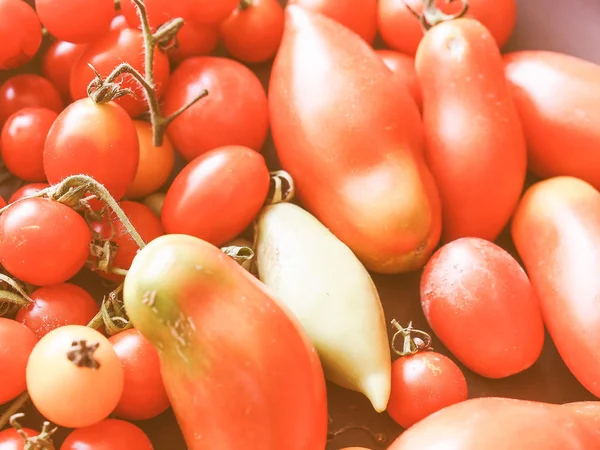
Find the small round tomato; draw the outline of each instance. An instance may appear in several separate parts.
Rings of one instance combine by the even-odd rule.
[[[108,339],[96,330],[81,325],[68,325],[54,330],[45,335],[37,344],[32,351],[27,364],[26,375],[27,388],[34,405],[47,420],[57,425],[70,428],[86,427],[105,419],[115,408],[123,392],[124,376],[121,363]]]
[[[151,441],[141,429],[135,425],[129,422],[117,419],[107,419],[87,427],[79,428],[73,431],[68,435],[59,450],[152,450],[153,448]]]
[[[227,145],[243,145],[259,151],[266,140],[269,123],[267,97],[264,89],[256,75],[244,65],[228,58],[212,57],[195,57],[183,61],[173,73],[163,99],[163,114],[168,115],[173,113],[196,97],[205,89],[209,91],[209,96],[200,100],[175,119],[168,127],[168,134],[175,148],[189,161],[208,150]],[[207,130],[199,134],[199,130]]]
[[[236,7],[240,0],[221,0],[217,1],[213,0],[195,0],[190,4],[190,8],[188,12],[190,21],[195,23],[204,25],[209,24],[218,24],[225,20]]]
[[[238,146],[229,146],[216,149],[200,156],[187,165],[177,176],[167,192],[162,209],[161,218],[165,231],[170,234],[186,234],[194,236],[219,246],[238,236],[255,218],[264,204],[269,188],[269,173],[263,156],[249,148]]]
[[[115,351],[123,364],[125,380],[123,394],[114,413],[119,417],[130,420],[145,420],[157,416],[166,410],[170,404],[161,375],[159,358],[156,350],[150,342],[136,329],[130,329],[119,333],[109,338]]]
[[[73,102],[58,116],[50,130],[46,139],[43,158],[46,177],[51,184],[57,183],[69,176],[79,174],[87,174],[105,186],[116,200],[122,198],[131,184],[136,174],[139,160],[139,143],[135,126],[125,110],[115,103],[97,104],[88,98]]]
[[[177,64],[188,58],[198,56],[205,56],[211,54],[217,47],[219,43],[219,31],[217,26],[211,25],[199,25],[191,23],[186,23],[179,31],[177,35],[173,46],[168,49],[168,56],[173,63]]]
[[[7,428],[7,429],[0,431],[0,450],[29,450],[24,448],[26,443],[23,437],[15,428]],[[26,428],[21,428],[21,431],[25,433],[29,437],[34,437],[39,435],[39,432],[32,429]]]
[[[137,171],[134,179],[127,191],[126,196],[130,198],[139,198],[154,193],[163,186],[169,177],[174,166],[175,160],[174,149],[167,135],[163,136],[163,144],[159,147],[155,147],[153,143],[152,126],[150,123],[143,121],[134,121],[137,133],[139,144],[139,162]]]
[[[0,61],[0,70],[14,69],[22,66],[31,60],[38,50],[42,41],[42,28],[40,22],[36,13],[32,7],[24,1],[20,0],[0,0],[0,16],[3,22],[0,28]]]
[[[8,204],[13,203],[22,198],[27,197],[34,195],[43,190],[51,186],[46,183],[32,183],[30,184],[26,184],[21,187],[14,192],[9,199]]]
[[[3,126],[0,138],[0,154],[8,170],[21,179],[28,181],[44,181],[46,177],[43,164],[43,158],[44,146],[47,134],[58,115],[55,111],[41,107],[28,107],[20,110],[10,116]]]
[[[144,51],[143,36],[140,30],[127,28],[120,30],[112,30],[99,39],[89,44],[74,64],[71,71],[70,80],[70,92],[73,99],[81,99],[87,97],[87,86],[94,80],[95,76],[89,64],[93,66],[103,78],[107,76],[121,63],[127,63],[143,74],[144,70]],[[144,90],[130,74],[124,74],[115,80],[120,85],[133,91],[134,95],[126,95],[114,101],[121,106],[134,118],[148,110]],[[170,68],[168,57],[157,48],[154,57],[154,79],[159,97],[168,81]]]
[[[63,107],[63,102],[59,92],[51,82],[41,76],[33,74],[20,74],[9,78],[0,88],[0,127],[13,114],[19,110],[28,107],[44,107],[52,110],[58,113],[62,111]]]
[[[46,286],[64,282],[75,275],[84,265],[88,255],[92,236],[88,225],[80,215],[67,206],[46,198],[30,198],[13,204],[0,215],[0,263],[13,276],[25,282],[38,286]]]
[[[404,54],[391,50],[384,49],[375,51],[387,67],[404,81],[416,103],[420,110],[422,110],[422,96],[420,84],[416,71],[414,58]]]
[[[93,297],[84,289],[74,284],[67,283],[52,285],[39,288],[29,295],[33,301],[31,305],[20,309],[17,314],[15,320],[22,323],[34,332],[39,340],[49,332],[59,327],[69,325],[87,325],[95,316],[99,308]]]
[[[0,370],[0,405],[9,402],[26,390],[26,381],[25,377],[27,361],[38,340],[35,335],[30,329],[18,322],[6,318],[0,317],[0,366],[3,370]]]
[[[182,18],[187,22],[190,5],[193,0],[144,0],[147,17],[151,28],[154,29],[174,18]],[[140,20],[137,12],[137,8],[133,0],[121,0],[121,12],[125,17],[130,28],[141,28]]]
[[[72,67],[83,52],[85,48],[85,44],[76,44],[64,41],[54,41],[48,48],[44,54],[42,61],[42,73],[60,92],[64,101],[68,104],[71,100],[70,93],[70,76]]]

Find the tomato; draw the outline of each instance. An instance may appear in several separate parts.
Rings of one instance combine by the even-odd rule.
[[[160,217],[162,209],[166,195],[162,192],[157,192],[148,196],[143,199],[143,203],[151,209],[154,214],[158,217]]]
[[[586,182],[570,177],[557,177],[537,183],[526,192],[513,218],[511,231],[514,243],[528,273],[540,303],[546,327],[559,353],[567,366],[580,383],[595,395],[600,397],[600,359],[596,357],[600,345],[598,303],[600,296],[600,280],[597,275],[600,268],[600,193]]]
[[[234,58],[247,63],[260,63],[270,60],[276,53],[282,38],[284,25],[284,11],[278,0],[244,0],[220,26],[220,33],[225,47]]]
[[[94,223],[92,226],[95,232],[99,234],[105,239],[110,239],[116,246],[116,251],[113,255],[111,266],[113,267],[128,270],[132,261],[139,249],[138,245],[134,241],[116,215],[113,212],[110,217],[106,215],[103,221]],[[157,216],[153,213],[151,209],[144,204],[132,201],[121,201],[120,206],[142,238],[147,243],[160,236],[164,233],[161,223]],[[99,271],[97,273],[104,278],[116,281],[121,281],[124,277]]]
[[[27,283],[39,286],[46,286],[64,282],[76,274],[86,262],[92,235],[84,219],[71,208],[47,198],[30,198],[14,204],[0,215],[0,263],[11,275]]]
[[[109,338],[124,368],[124,390],[114,414],[127,420],[144,420],[152,418],[164,412],[170,405],[160,372],[160,361],[156,350],[148,340],[136,329],[130,329],[119,333]]]
[[[163,99],[163,114],[168,116],[192,100],[206,88],[210,95],[196,103],[172,122],[167,131],[173,145],[188,161],[209,150],[226,145],[243,145],[259,151],[266,140],[269,124],[267,101],[266,93],[257,76],[241,63],[226,58],[214,57],[195,57],[183,61],[173,73]],[[210,130],[210,132],[199,132],[199,130]]]
[[[175,156],[173,147],[168,137],[164,135],[161,147],[153,147],[152,127],[150,123],[142,121],[133,121],[134,125],[136,129],[139,143],[139,162],[136,174],[134,179],[127,191],[126,196],[130,198],[140,198],[155,192],[163,186],[169,177],[173,169],[175,161]]]
[[[7,204],[6,200],[4,200],[4,198],[0,196],[0,208],[2,208],[6,206]]]
[[[564,175],[576,177],[588,182],[600,190],[600,173],[596,169],[600,164],[600,155],[597,150],[600,145],[600,130],[593,124],[600,120],[600,87],[596,84],[600,73],[600,66],[587,61],[559,53],[540,51],[524,51],[505,55],[505,71],[524,129],[528,145],[529,169],[542,178]]]
[[[64,41],[54,41],[48,48],[43,56],[42,63],[42,73],[59,91],[65,103],[70,103],[71,99],[70,94],[70,76],[72,67],[76,61],[83,52],[85,48],[85,44],[76,44]]]
[[[347,27],[359,35],[369,43],[373,43],[375,39],[377,31],[377,0],[356,0],[352,2],[345,0],[290,0],[287,4],[294,4],[315,12],[320,13],[334,20]]]
[[[26,371],[27,388],[34,406],[47,420],[59,426],[70,428],[86,427],[105,419],[115,408],[123,392],[124,376],[120,361],[108,339],[96,330],[80,325],[69,325],[55,329],[44,336],[37,344],[30,355]]]
[[[203,449],[237,449],[242,442],[244,450],[284,449],[289,450],[325,449],[327,437],[327,401],[324,375],[317,353],[302,330],[259,281],[218,248],[198,238],[182,235],[164,235],[147,244],[137,255],[125,280],[123,295],[126,310],[133,325],[158,349],[163,381],[188,448]]]
[[[383,50],[376,50],[376,52],[390,70],[391,70],[405,82],[419,109],[422,110],[422,97],[420,83],[416,73],[414,58],[395,51],[385,49]]]
[[[173,46],[167,52],[171,62],[178,64],[188,58],[198,56],[203,56],[211,54],[217,47],[219,43],[219,31],[217,27],[213,25],[199,25],[191,23],[186,23],[179,31],[177,35]]]
[[[190,5],[193,0],[144,0],[144,3],[149,23],[153,30],[174,18],[183,18],[186,23],[189,13]],[[121,0],[121,12],[125,17],[130,28],[140,28],[141,24],[138,16],[137,9],[133,0]]]
[[[2,369],[0,372],[0,405],[9,402],[26,390],[26,382],[25,375],[28,358],[32,351],[38,340],[33,332],[25,326],[15,321],[6,318],[0,317],[0,365]]]
[[[516,374],[530,367],[539,358],[544,342],[544,327],[539,304],[527,275],[516,260],[505,250],[491,242],[476,238],[462,238],[445,245],[435,253],[425,267],[421,280],[421,302],[425,316],[434,332],[446,347],[466,366],[479,375],[491,378],[501,378]]]
[[[21,187],[14,192],[9,199],[8,204],[13,203],[22,198],[34,195],[42,190],[43,190],[51,186],[46,183],[29,183],[31,184],[26,184]]]
[[[14,69],[22,66],[31,60],[37,52],[41,44],[42,38],[42,28],[37,15],[31,6],[21,0],[0,0],[0,15],[3,19],[3,26],[0,30],[0,42],[2,42],[2,46],[0,46],[0,70]]]
[[[191,22],[204,25],[211,24],[218,24],[225,20],[237,6],[240,0],[221,0],[217,2],[213,0],[194,0],[191,4],[189,12],[189,18]]]
[[[9,116],[21,109],[28,107],[44,107],[52,110],[58,113],[62,111],[63,107],[63,103],[59,91],[46,79],[40,76],[33,74],[20,74],[9,78],[0,88],[0,126],[2,126]]]
[[[87,97],[87,88],[95,76],[88,64],[92,64],[102,77],[108,76],[116,66],[122,63],[128,63],[143,75],[144,69],[143,36],[141,31],[127,28],[122,30],[112,30],[99,39],[89,44],[74,64],[71,71],[70,80],[70,92],[73,99],[79,99]],[[133,118],[148,110],[144,89],[139,84],[130,74],[124,74],[115,80],[124,88],[132,89],[134,95],[127,95],[114,100],[127,111]],[[159,97],[167,84],[170,70],[168,57],[157,48],[154,57],[154,79],[157,93]]]
[[[117,419],[107,419],[93,425],[77,429],[73,431],[68,435],[59,450],[152,450],[153,446],[150,440],[139,427],[129,422]]]
[[[187,165],[177,176],[168,190],[162,207],[161,220],[166,232],[170,234],[188,234],[202,239],[219,246],[238,236],[255,218],[264,204],[268,193],[270,181],[268,168],[262,155],[249,148],[238,146],[229,146],[216,149],[200,156]]]
[[[126,17],[122,14],[118,14],[113,17],[113,18],[110,25],[110,29],[111,31],[116,30],[120,30],[124,29],[129,28]]]
[[[96,104],[89,97],[70,104],[56,119],[47,136],[44,152],[44,169],[48,180],[52,185],[69,176],[83,173],[92,177],[107,188],[116,201],[123,197],[134,179],[139,164],[139,142],[134,124],[123,108],[113,102],[102,104]]]
[[[3,126],[0,138],[0,154],[7,168],[16,176],[27,181],[44,181],[46,177],[44,172],[43,159],[44,146],[47,134],[58,115],[55,111],[41,107],[28,107],[20,110],[10,116]]]
[[[412,56],[416,54],[418,45],[423,37],[423,32],[419,20],[408,10],[407,5],[420,15],[423,10],[423,0],[380,0],[378,4],[378,25],[380,34],[387,45],[393,49]],[[467,16],[473,17],[483,24],[489,31],[499,47],[504,47],[515,27],[517,12],[517,0],[469,0]],[[447,14],[455,14],[461,10],[464,1],[456,1],[436,0],[436,7]]]
[[[435,183],[422,157],[422,126],[419,111],[404,83],[389,70],[368,44],[346,28],[322,16],[310,13],[297,6],[288,6],[284,37],[273,67],[269,88],[269,101],[272,135],[282,168],[292,175],[300,202],[354,252],[370,270],[389,273],[414,270],[423,266],[438,243],[441,225],[441,211]]]
[[[22,323],[34,332],[38,339],[43,337],[49,332],[59,327],[69,325],[87,325],[94,317],[99,309],[93,297],[84,289],[74,284],[68,283],[62,283],[36,289],[30,296],[34,303],[18,311],[15,320]]]
[[[14,428],[8,428],[0,431],[0,450],[25,450],[25,441],[19,432]],[[35,437],[40,433],[32,429],[26,428],[21,428],[21,431],[25,433],[29,437]]]
[[[87,0],[35,0],[36,11],[43,25],[57,39],[75,43],[84,43],[96,40],[102,36],[109,30],[110,24],[115,14],[114,0],[95,0],[91,2]]]

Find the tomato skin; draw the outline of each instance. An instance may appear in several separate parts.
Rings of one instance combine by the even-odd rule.
[[[0,372],[0,405],[4,404],[14,399],[26,390],[26,385],[25,372],[28,359],[32,351],[38,340],[33,332],[28,328],[18,322],[6,318],[0,317],[0,362],[2,369]]]
[[[23,200],[10,206],[0,217],[0,263],[11,275],[27,283],[39,286],[47,286],[64,282],[76,274],[83,266],[86,261],[92,236],[88,226],[83,218],[71,208],[46,198],[32,198]]]
[[[170,61],[175,64],[179,64],[186,59],[197,56],[203,56],[210,55],[217,47],[219,43],[219,34],[218,27],[211,25],[199,25],[191,23],[186,23],[180,30],[177,35],[175,45],[167,51]]]
[[[514,243],[528,273],[540,303],[545,325],[562,359],[579,382],[596,396],[600,396],[598,381],[600,374],[600,359],[589,356],[597,354],[600,338],[597,332],[600,322],[597,303],[600,295],[600,281],[597,276],[600,265],[600,193],[586,182],[570,177],[557,177],[537,183],[526,192],[513,218],[511,231]]]
[[[31,183],[22,186],[13,193],[9,199],[7,203],[13,203],[22,198],[30,196],[35,194],[44,189],[45,189],[51,186],[46,183]]]
[[[109,340],[123,365],[125,378],[123,394],[114,412],[118,417],[130,420],[146,420],[157,416],[165,411],[170,405],[169,401],[160,372],[160,363],[157,351],[147,339],[137,329],[129,329],[112,336]]]
[[[447,244],[437,251],[426,265],[421,278],[421,302],[425,316],[436,335],[447,348],[466,366],[479,375],[491,378],[501,378],[516,374],[530,367],[540,356],[544,341],[544,326],[539,304],[527,275],[516,260],[502,248],[491,242],[476,238],[462,238]]]
[[[408,9],[406,5],[410,6],[415,11],[421,15],[423,8],[422,0],[379,0],[378,7],[378,25],[380,34],[387,45],[391,48],[411,56],[415,55],[420,42],[423,37],[423,32],[419,22]],[[468,0],[469,8],[466,17],[473,17],[483,24],[490,32],[499,47],[503,47],[511,35],[516,25],[517,9],[517,0]],[[447,14],[457,13],[461,8],[461,2],[446,2],[446,0],[436,0],[436,7]]]
[[[387,408],[388,414],[400,425],[404,428],[408,428],[428,416],[448,406],[466,400],[468,395],[467,383],[464,375],[459,367],[449,358],[441,354],[431,351],[426,351],[398,358],[392,365],[392,388],[389,402]]]
[[[3,17],[6,22],[0,32],[0,40],[3,44],[0,48],[0,70],[5,70],[14,69],[23,66],[32,59],[39,49],[42,39],[42,28],[37,15],[33,8],[25,2],[20,0],[0,0],[0,17]]]
[[[206,153],[193,160],[178,174],[169,189],[164,200],[161,215],[162,223],[167,234],[185,234],[197,237],[219,246],[238,236],[255,218],[264,204],[269,188],[269,172],[263,156],[251,149],[239,146],[226,146]]]
[[[15,175],[23,180],[35,182],[46,180],[43,163],[44,146],[47,134],[58,115],[55,111],[45,108],[36,107],[22,109],[10,116],[3,126],[0,138],[0,153],[7,168]]]
[[[87,87],[94,78],[94,73],[87,64],[92,64],[101,76],[106,77],[121,63],[128,63],[142,74],[144,73],[143,39],[142,31],[135,29],[127,28],[121,30],[117,29],[109,32],[99,39],[89,44],[74,64],[71,71],[70,80],[70,89],[71,97],[75,100],[87,97]],[[130,88],[136,96],[127,95],[119,98],[114,101],[124,108],[132,118],[148,111],[144,89],[127,73],[114,80],[120,83],[123,88]],[[154,57],[154,77],[157,94],[159,98],[168,82],[170,69],[168,57],[157,48]]]
[[[213,0],[194,0],[191,4],[189,12],[189,18],[191,22],[203,25],[211,25],[218,24],[225,20],[233,10],[237,7],[240,0],[221,0],[217,2]]]
[[[55,184],[69,176],[83,173],[90,176],[105,186],[117,201],[123,197],[134,179],[139,164],[139,143],[135,126],[125,110],[115,103],[97,104],[88,98],[76,101],[68,106],[56,119],[47,136],[43,156],[45,173],[50,184]]]
[[[387,67],[398,76],[402,78],[407,85],[411,94],[420,110],[422,110],[422,96],[420,84],[416,71],[414,58],[392,50],[383,49],[381,50],[376,50],[377,55],[381,58]]]
[[[64,41],[54,41],[48,48],[44,54],[42,61],[42,75],[46,78],[58,89],[65,103],[69,104],[71,100],[70,91],[70,76],[72,67],[83,52],[85,48],[85,44],[76,44]]]
[[[377,0],[356,0],[352,2],[345,0],[291,0],[287,3],[297,5],[311,11],[322,14],[349,28],[360,36],[369,43],[372,44],[375,39],[377,32]]]
[[[205,89],[209,91],[209,96],[200,100],[177,118],[169,126],[167,132],[174,146],[186,160],[190,161],[208,150],[227,145],[243,145],[259,151],[266,140],[269,124],[267,100],[265,91],[256,75],[244,65],[228,58],[212,57],[195,57],[183,61],[173,73],[163,98],[163,115],[168,116],[193,99]],[[210,130],[210,133],[199,133],[199,129]]]
[[[350,248],[370,270],[388,273],[414,270],[423,266],[439,240],[441,224],[441,211],[436,186],[422,156],[422,125],[418,109],[407,88],[385,65],[369,46],[346,28],[325,17],[310,13],[297,6],[288,6],[284,38],[273,67],[269,89],[269,101],[272,133],[281,165],[294,179],[298,197],[302,204]]]
[[[141,429],[135,425],[129,422],[117,419],[107,419],[92,425],[74,430],[68,435],[59,450],[152,450],[153,448],[151,441]]]
[[[276,53],[282,38],[284,26],[284,11],[278,0],[252,0],[251,5],[245,9],[235,8],[231,14],[220,26],[220,33],[225,47],[234,58],[247,63],[260,63],[272,59]]]
[[[25,441],[15,428],[8,428],[0,431],[0,450],[25,450]],[[32,429],[26,428],[20,429],[29,437],[36,437],[40,433]]]

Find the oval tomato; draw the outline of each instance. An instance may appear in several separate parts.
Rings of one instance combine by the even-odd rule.
[[[406,84],[419,109],[422,110],[422,97],[420,83],[416,71],[414,58],[395,51],[385,49],[383,50],[376,50],[376,52],[388,68],[403,80]]]
[[[47,136],[44,152],[44,169],[48,180],[52,185],[69,176],[79,174],[87,174],[105,186],[117,201],[122,198],[134,179],[139,164],[139,142],[134,124],[123,108],[113,102],[98,105],[88,98],[73,102],[56,119]]]
[[[135,425],[129,422],[117,419],[107,419],[98,423],[85,427],[79,428],[73,431],[68,435],[59,450],[154,450],[151,441],[141,429]]]
[[[211,54],[217,47],[219,43],[219,32],[218,27],[211,25],[199,25],[191,23],[186,23],[178,32],[173,46],[167,50],[168,55],[172,63],[178,64],[188,58],[199,56],[203,56]]]
[[[81,325],[69,325],[52,330],[40,340],[32,351],[27,364],[26,374],[27,388],[34,406],[49,421],[57,425],[69,428],[77,428],[89,426],[105,419],[115,408],[123,392],[124,375],[121,363],[108,339],[96,330]]]
[[[29,183],[31,184],[26,184],[21,187],[14,192],[9,199],[8,203],[13,203],[22,198],[27,197],[34,195],[43,190],[51,186],[46,183]]]
[[[64,41],[54,41],[48,48],[44,54],[42,61],[42,73],[60,92],[64,101],[68,104],[71,100],[70,93],[70,76],[73,65],[85,49],[85,44],[76,44]]]
[[[168,116],[192,100],[206,88],[210,95],[196,103],[172,122],[167,131],[173,145],[188,161],[209,150],[226,145],[243,145],[258,151],[263,145],[267,136],[269,123],[266,93],[257,76],[244,65],[231,59],[215,57],[197,57],[188,59],[181,63],[173,73],[163,99],[163,114]],[[199,132],[199,130],[210,130],[210,132]]]
[[[198,237],[217,246],[224,244],[239,235],[252,221],[258,214],[266,199],[270,182],[268,170],[263,156],[251,149],[238,146],[230,146],[216,149],[200,156],[187,165],[177,176],[168,190],[162,207],[161,220],[166,232],[170,234],[186,234]]]
[[[35,335],[30,329],[18,322],[6,318],[0,317],[0,367],[3,367],[0,371],[0,405],[9,402],[18,396],[26,390],[26,367],[29,356],[38,341]]]
[[[218,24],[225,20],[236,7],[240,0],[221,0],[217,1],[211,0],[195,0],[190,4],[189,17],[190,21],[199,24],[205,25]]]
[[[21,0],[0,0],[0,16],[3,20],[3,26],[0,30],[0,41],[2,44],[0,47],[0,70],[14,69],[22,66],[31,60],[37,52],[42,41],[42,28],[37,15],[33,8],[28,4]]]

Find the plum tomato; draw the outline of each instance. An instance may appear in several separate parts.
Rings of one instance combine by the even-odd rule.
[[[89,426],[80,428],[73,431],[68,435],[59,450],[154,450],[151,441],[141,429],[132,423],[123,420],[115,419],[107,419]]]
[[[34,10],[27,2],[20,0],[0,0],[0,16],[2,19],[2,27],[0,27],[0,60],[0,70],[6,70],[18,68],[30,61],[37,52],[42,42],[42,27],[38,17]]]
[[[33,332],[28,328],[22,324],[11,319],[0,317],[0,368],[0,405],[9,402],[26,390],[26,366],[29,357],[38,340]]]
[[[42,58],[42,75],[46,78],[58,89],[65,103],[70,103],[71,99],[70,92],[70,76],[72,68],[75,62],[83,52],[86,46],[85,44],[76,44],[64,41],[54,41],[45,52]]]
[[[190,57],[210,55],[217,47],[219,43],[219,30],[217,26],[211,25],[199,25],[191,23],[186,23],[180,30],[177,35],[174,44],[167,52],[172,63],[177,64]]]
[[[241,0],[221,0],[217,1],[213,0],[195,0],[190,4],[190,8],[188,12],[190,21],[202,25],[218,24],[225,20],[238,5]]]
[[[22,186],[13,193],[9,198],[8,203],[13,203],[22,198],[32,196],[45,189],[51,186],[46,183],[29,183],[31,184],[26,184]]]

